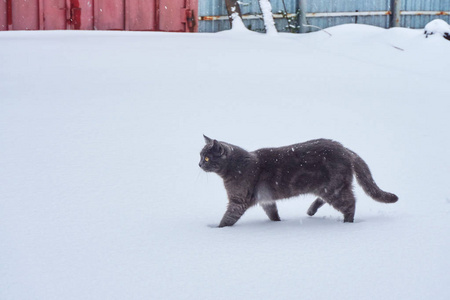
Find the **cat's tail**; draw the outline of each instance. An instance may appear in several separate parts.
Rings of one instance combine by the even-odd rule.
[[[375,182],[372,176],[368,166],[362,158],[354,152],[348,149],[352,159],[352,164],[356,179],[366,193],[375,200],[379,202],[386,203],[393,203],[397,201],[398,197],[394,194],[386,192],[380,189]]]

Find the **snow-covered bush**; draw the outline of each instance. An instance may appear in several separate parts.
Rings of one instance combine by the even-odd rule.
[[[445,21],[440,19],[437,19],[430,22],[425,26],[424,33],[427,37],[430,35],[434,35],[434,34],[442,36],[448,40],[450,40],[450,25],[446,22]]]

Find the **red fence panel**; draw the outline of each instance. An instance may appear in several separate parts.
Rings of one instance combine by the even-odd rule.
[[[71,29],[75,29],[90,30],[94,29],[93,4],[91,0],[40,0],[40,29],[50,30]]]
[[[193,1],[185,0],[159,0],[159,30],[164,31],[178,31],[180,32],[195,31],[196,23],[195,16],[198,14],[196,13],[198,6],[198,0]]]
[[[0,31],[9,29],[8,28],[8,19],[7,10],[8,12],[7,5],[7,1],[5,0],[0,0]]]
[[[165,31],[185,31],[184,23],[181,23],[182,17],[181,18],[182,8],[184,0],[160,0],[159,7],[160,17],[159,15],[160,30]]]
[[[95,0],[94,2],[95,12],[94,10],[95,22],[95,29],[100,30],[125,30],[125,0]]]
[[[66,0],[47,0],[43,1],[41,0],[43,11],[43,16],[46,16],[41,19],[43,23],[43,29],[52,30],[67,29],[66,12]]]
[[[70,0],[70,14],[71,18],[69,22],[70,26],[70,29],[83,30],[94,30],[94,8],[92,0]]]
[[[195,20],[198,12],[198,0],[0,0],[0,30],[59,30],[63,29],[82,30],[135,30],[191,32],[199,30]]]
[[[126,7],[125,30],[134,30],[138,31],[145,30],[152,30],[150,31],[158,30],[157,23],[157,19],[156,0],[136,0],[132,1],[126,1]]]
[[[10,22],[9,29],[14,30],[39,30],[39,0],[8,0],[12,5],[7,9],[11,11],[8,13],[12,19]]]

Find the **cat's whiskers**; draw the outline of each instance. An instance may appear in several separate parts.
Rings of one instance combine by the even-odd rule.
[[[201,174],[207,175],[206,176],[206,180],[207,178],[206,183],[210,182],[207,180],[209,180],[208,173],[206,172],[202,172],[202,171],[200,168],[198,171],[198,174],[196,178],[195,182],[197,182]]]

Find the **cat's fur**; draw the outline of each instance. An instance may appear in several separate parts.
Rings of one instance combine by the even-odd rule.
[[[228,196],[228,207],[219,225],[221,227],[234,225],[250,206],[260,204],[271,221],[280,221],[275,201],[303,194],[313,194],[319,197],[311,205],[306,214],[313,216],[322,205],[328,203],[344,215],[344,222],[353,222],[355,211],[355,199],[352,189],[353,174],[368,195],[377,201],[385,203],[393,203],[399,199],[396,195],[382,191],[375,183],[367,165],[356,153],[346,148],[339,143],[331,140],[320,139],[278,148],[265,148],[249,152],[237,146],[211,139],[204,136],[206,144],[200,153],[201,159],[199,165],[204,171],[217,173],[223,180]]]

